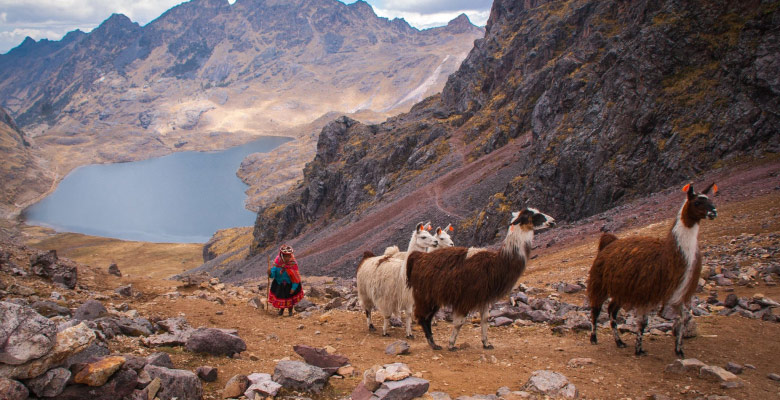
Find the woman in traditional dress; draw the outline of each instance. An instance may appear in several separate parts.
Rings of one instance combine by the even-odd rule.
[[[289,315],[293,315],[293,306],[301,300],[304,296],[298,266],[294,257],[292,247],[288,245],[284,245],[280,247],[279,254],[274,261],[274,266],[269,270],[269,275],[273,280],[270,287],[269,296],[269,300],[270,304],[279,310],[279,316],[283,315],[284,309],[288,309]]]

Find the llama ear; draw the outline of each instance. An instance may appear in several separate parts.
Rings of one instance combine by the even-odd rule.
[[[441,227],[437,227],[436,230],[436,234],[439,235],[442,233],[442,229]]]
[[[423,223],[418,223],[416,227],[416,232],[418,232],[418,233],[422,231],[424,227]]]
[[[689,190],[691,186],[690,182],[689,184],[687,184],[682,188],[682,192],[686,192],[686,194]]]
[[[706,194],[712,189],[713,190],[713,194],[716,194],[718,190],[717,185],[714,183],[713,183],[709,186],[701,193]]]

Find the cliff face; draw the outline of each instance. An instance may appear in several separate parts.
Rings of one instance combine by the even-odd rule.
[[[303,183],[294,191],[259,211],[252,252],[258,254],[284,240],[316,247],[306,253],[317,272],[351,274],[362,250],[382,251],[384,245],[405,243],[404,235],[387,228],[434,218],[457,219],[455,240],[458,245],[487,245],[497,241],[509,211],[526,205],[538,207],[562,221],[572,221],[600,212],[637,196],[693,179],[704,170],[734,165],[750,157],[780,150],[779,135],[780,84],[776,72],[780,63],[780,15],[778,2],[591,1],[527,1],[495,0],[484,39],[479,40],[458,71],[451,75],[442,93],[417,104],[410,112],[371,127],[343,118],[322,130],[314,160],[306,167]],[[326,244],[340,246],[339,251],[325,251]]]
[[[45,168],[44,164],[39,157],[40,153],[33,145],[30,138],[19,128],[14,120],[4,109],[0,108],[0,157],[2,161],[0,165],[0,180],[2,184],[2,191],[0,195],[0,216],[8,218],[15,209],[14,204],[24,204],[31,201],[39,194],[47,190],[51,185],[53,178]]]

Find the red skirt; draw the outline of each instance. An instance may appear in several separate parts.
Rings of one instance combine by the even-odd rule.
[[[274,280],[271,285],[268,298],[269,303],[275,308],[280,309],[288,308],[292,307],[305,297],[302,289],[302,285],[300,283],[296,291],[291,293],[290,290],[292,285],[286,282],[279,284]]]

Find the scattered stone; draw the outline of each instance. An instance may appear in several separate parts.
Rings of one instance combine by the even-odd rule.
[[[386,347],[385,353],[389,355],[404,355],[409,354],[410,348],[409,343],[403,340],[399,340]],[[511,319],[510,322],[511,324]]]
[[[736,375],[740,374],[744,371],[744,367],[738,364],[732,362],[728,362],[725,368],[728,371]]]
[[[780,381],[780,374],[772,373],[771,373],[766,376],[771,380],[776,381]]]
[[[353,391],[351,395],[351,400],[369,400],[373,397],[373,392],[366,388],[365,384],[362,382],[360,382]]]
[[[26,400],[29,396],[29,390],[25,385],[18,381],[0,377],[0,398],[10,400]]]
[[[151,365],[148,365],[143,368],[149,375],[153,379],[159,378],[161,382],[160,389],[156,396],[162,399],[171,399],[175,397],[179,400],[198,400],[202,398],[203,391],[201,382],[197,375],[189,371],[168,368]]]
[[[493,324],[494,326],[498,327],[510,325],[513,323],[513,320],[502,316],[503,317],[498,317],[494,319]]]
[[[411,371],[407,365],[403,363],[394,363],[390,364],[386,364],[380,369],[376,373],[376,381],[381,383],[387,381],[399,381],[411,376]]]
[[[116,324],[123,335],[137,337],[144,336],[144,337],[152,335],[153,331],[153,326],[146,318],[127,318],[123,317],[116,320]]]
[[[0,306],[0,342],[0,362],[7,364],[18,365],[23,364],[30,360],[36,359],[48,353],[55,345],[57,330],[56,326],[53,322],[37,313],[33,309],[8,302],[1,301]]]
[[[123,297],[132,297],[133,294],[132,285],[130,284],[122,286],[121,286],[115,289],[115,293]]]
[[[89,363],[76,374],[74,378],[74,382],[84,384],[95,387],[104,385],[108,380],[126,361],[125,357],[117,356],[108,357],[93,363]]]
[[[55,250],[50,250],[49,252],[41,253],[31,256],[31,270],[34,274],[48,279],[57,284],[69,289],[74,289],[77,282],[77,268],[73,265],[69,265],[64,262],[59,260]]]
[[[190,351],[198,353],[205,353],[213,355],[222,355],[231,356],[246,350],[246,344],[240,337],[226,333],[220,329],[210,328],[199,328],[192,333],[186,342],[185,347]]]
[[[354,366],[348,365],[338,368],[336,374],[345,377],[349,377],[354,376],[356,375]]]
[[[110,354],[109,349],[103,344],[99,342],[95,343],[92,343],[83,350],[69,357],[60,365],[65,368],[69,368],[76,363],[83,364],[92,361],[104,358]],[[142,369],[143,365],[140,366]]]
[[[138,374],[133,370],[122,368],[113,375],[105,385],[98,387],[93,387],[85,385],[68,385],[65,389],[57,398],[57,400],[112,399],[121,399],[133,393],[136,387],[138,379]]]
[[[59,315],[66,316],[70,316],[71,312],[67,307],[64,307],[58,304],[53,301],[35,301],[31,306],[34,310],[43,316],[49,318],[54,317]]]
[[[287,388],[315,392],[321,391],[328,381],[328,379],[331,374],[318,367],[298,361],[281,361],[276,365],[272,380]]]
[[[574,358],[570,360],[569,360],[568,364],[567,364],[569,368],[577,368],[585,366],[594,364],[594,360],[591,358]]]
[[[538,370],[533,372],[527,383],[520,389],[527,391],[538,393],[548,396],[566,398],[574,398],[578,397],[578,392],[575,386],[569,382],[565,376],[559,373],[547,370]]]
[[[388,381],[383,383],[374,393],[374,398],[381,400],[385,399],[389,400],[402,399],[411,399],[419,397],[426,393],[430,385],[429,381],[419,378],[413,377],[409,377],[402,380],[396,381]]]
[[[690,371],[694,371],[699,372],[701,368],[705,366],[705,364],[697,359],[691,358],[687,359],[677,359],[672,363],[667,365],[665,370],[668,372],[681,374]]]
[[[451,397],[447,394],[443,392],[437,392],[432,392],[428,394],[431,398],[433,400],[451,400]]]
[[[315,308],[316,306],[315,304],[310,301],[306,299],[303,299],[297,303],[294,307],[296,312],[304,312],[311,308]]]
[[[283,386],[278,383],[273,381],[271,375],[264,373],[254,373],[248,376],[250,384],[244,393],[244,395],[250,400],[259,399],[263,399],[268,396],[275,397]],[[258,398],[257,394],[261,395]]]
[[[346,356],[330,353],[324,348],[316,348],[304,345],[296,345],[292,349],[302,357],[306,363],[323,369],[332,375],[338,370],[338,368],[348,364],[349,360]]]
[[[738,379],[734,374],[718,366],[706,365],[699,370],[699,377],[710,380],[718,382],[723,382],[734,381]]]
[[[720,386],[720,387],[724,389],[732,389],[744,387],[744,383],[738,380],[722,382],[721,381]]]
[[[71,376],[71,372],[67,369],[63,368],[54,368],[39,376],[26,381],[27,388],[39,397],[55,397],[62,393],[66,386]],[[5,398],[0,389],[0,398]]]
[[[216,368],[209,366],[201,366],[196,369],[196,373],[199,378],[204,381],[209,382],[215,382],[218,376],[218,372]]]
[[[75,312],[73,318],[77,320],[94,320],[108,315],[108,311],[103,305],[102,303],[96,300],[88,300],[80,306]]]
[[[225,387],[222,392],[223,398],[236,398],[242,396],[250,385],[250,382],[247,376],[242,374],[238,374],[229,379]]]
[[[365,371],[364,370],[363,378],[362,382],[364,386],[368,391],[373,392],[380,387],[382,382],[377,381],[376,376],[377,372],[383,368],[379,365],[375,365]]]
[[[116,263],[111,263],[109,267],[108,268],[108,273],[115,276],[120,277],[122,276],[121,272]]]
[[[169,354],[164,352],[156,352],[146,357],[146,365],[153,365],[173,369],[175,368]]]

